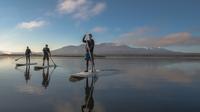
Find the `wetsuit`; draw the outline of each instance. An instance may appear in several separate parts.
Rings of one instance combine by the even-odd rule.
[[[43,49],[43,53],[44,57],[43,55],[43,60],[47,59],[47,61],[49,61],[50,49],[46,47],[44,48]]]

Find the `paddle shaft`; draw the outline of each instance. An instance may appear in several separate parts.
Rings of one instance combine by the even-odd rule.
[[[49,56],[54,65],[55,67],[56,65],[51,56],[49,52],[48,54]]]
[[[56,65],[51,56],[50,57],[50,58],[53,63],[55,67]]]
[[[25,56],[23,56],[14,60],[17,61],[22,58]]]

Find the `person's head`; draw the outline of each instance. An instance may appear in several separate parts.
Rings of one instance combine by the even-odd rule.
[[[46,44],[45,47],[48,48],[48,44]]]
[[[91,38],[93,37],[91,33],[89,35],[88,33],[89,39],[93,39]]]
[[[29,46],[27,46],[27,49],[29,49]]]

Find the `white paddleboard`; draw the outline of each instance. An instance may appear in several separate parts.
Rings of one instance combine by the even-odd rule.
[[[34,68],[35,70],[48,68],[51,67],[55,67],[55,65],[51,65],[47,66],[35,66]]]
[[[84,78],[88,77],[92,75],[94,75],[100,72],[100,70],[97,70],[93,72],[91,70],[87,72],[82,72],[76,73],[71,75],[70,77],[79,78]]]
[[[34,63],[24,64],[17,63],[16,66],[21,66],[32,65],[36,65],[38,63]]]

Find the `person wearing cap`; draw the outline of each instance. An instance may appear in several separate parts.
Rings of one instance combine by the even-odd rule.
[[[94,40],[91,38],[93,37],[92,34],[85,34],[82,40],[83,43],[86,43],[85,49],[86,51],[85,57],[86,63],[86,68],[85,72],[88,72],[89,62],[90,61],[91,61],[93,65],[92,66],[92,73],[93,71],[94,61],[94,57],[93,53],[95,44]]]
[[[25,53],[26,59],[26,64],[30,64],[30,60],[31,52],[30,48],[27,46]]]
[[[43,67],[45,63],[45,60],[47,60],[47,64],[49,67],[49,56],[51,56],[50,48],[49,50],[47,43],[43,49]]]

